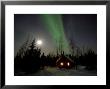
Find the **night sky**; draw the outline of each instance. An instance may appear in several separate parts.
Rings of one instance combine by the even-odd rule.
[[[50,30],[47,29],[45,25],[50,22],[48,20],[46,24],[46,19],[44,22],[42,15],[38,14],[15,14],[14,17],[14,44],[15,52],[13,53],[17,54],[16,53],[23,43],[27,40],[28,36],[30,36],[32,38],[41,39],[43,43],[41,46],[41,50],[46,54],[57,51],[56,50],[56,46],[54,37],[56,35],[58,35],[50,32],[52,32],[50,28]],[[97,15],[95,14],[63,14],[59,16],[61,16],[61,20],[63,25],[63,29],[65,36],[67,40],[68,41],[72,40],[75,45],[76,46],[80,48],[84,48],[83,47],[92,49],[93,50],[96,52],[97,52]],[[56,25],[60,25],[62,24],[58,24]],[[54,22],[56,20],[55,18]],[[58,31],[60,28],[57,30]],[[52,36],[53,34],[54,36]]]

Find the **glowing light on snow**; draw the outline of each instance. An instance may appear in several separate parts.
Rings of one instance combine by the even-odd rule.
[[[63,66],[63,62],[62,62],[59,64]]]
[[[70,64],[68,61],[67,65],[69,66]]]

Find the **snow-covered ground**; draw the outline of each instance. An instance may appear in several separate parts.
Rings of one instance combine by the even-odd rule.
[[[41,70],[40,71],[33,74],[28,74],[28,76],[97,76],[97,72],[95,71],[88,71],[84,69],[86,67],[82,66],[78,66],[77,70],[73,69],[67,69],[69,70],[65,69],[60,69],[53,67],[46,67],[45,69]]]

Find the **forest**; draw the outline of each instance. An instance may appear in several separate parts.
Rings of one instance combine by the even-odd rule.
[[[64,60],[71,60],[72,64],[73,63],[70,68],[66,67],[64,67],[67,70],[71,69],[75,70],[79,70],[77,68],[78,65],[85,66],[85,70],[89,71],[93,70],[97,71],[97,54],[91,49],[87,49],[87,51],[85,52],[79,48],[78,47],[74,47],[71,43],[70,41],[71,47],[71,54],[67,54],[61,49],[61,45],[60,48],[56,48],[56,54],[51,54],[45,55],[45,54],[40,48],[36,46],[36,39],[34,39],[30,41],[29,40],[28,38],[22,45],[19,49],[17,53],[14,58],[14,75],[19,77],[20,73],[24,73],[24,75],[32,74],[41,71],[39,70],[43,70],[46,68],[44,67],[58,68],[58,66],[56,62],[59,60],[57,59],[64,58]],[[64,68],[63,67],[61,68],[59,66],[59,70],[60,69]]]

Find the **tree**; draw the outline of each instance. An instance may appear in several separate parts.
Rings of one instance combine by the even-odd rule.
[[[16,76],[16,72],[17,73],[21,71],[22,71],[22,65],[21,67],[23,60],[23,58],[28,47],[29,39],[29,37],[23,44],[18,51],[14,59],[14,72]]]
[[[24,61],[22,65],[23,67],[23,71],[25,71],[27,73],[31,73],[36,72],[40,69],[41,63],[40,57],[41,53],[41,50],[37,48],[36,48],[35,44],[36,45],[35,43],[35,39],[34,39],[29,47],[26,52],[23,58]]]
[[[97,70],[97,56],[94,51],[93,52],[90,48],[85,55],[85,63],[86,65],[88,70],[93,70],[93,69]]]
[[[97,70],[97,55],[93,50],[89,49],[87,52],[80,56],[79,55],[78,61],[79,59],[79,64],[82,65],[86,66],[86,69],[89,70]]]
[[[16,55],[15,60],[15,71],[17,69],[16,66],[16,65],[19,66],[19,67],[21,71],[22,72],[29,73],[33,73],[38,71],[39,69],[40,71],[41,62],[40,58],[41,52],[41,50],[34,45],[36,45],[35,42],[35,38],[30,44],[29,46],[28,44],[28,46],[24,52],[19,51],[18,54],[20,55]],[[24,48],[26,46],[25,44]],[[23,57],[20,56],[21,54],[22,56]]]

